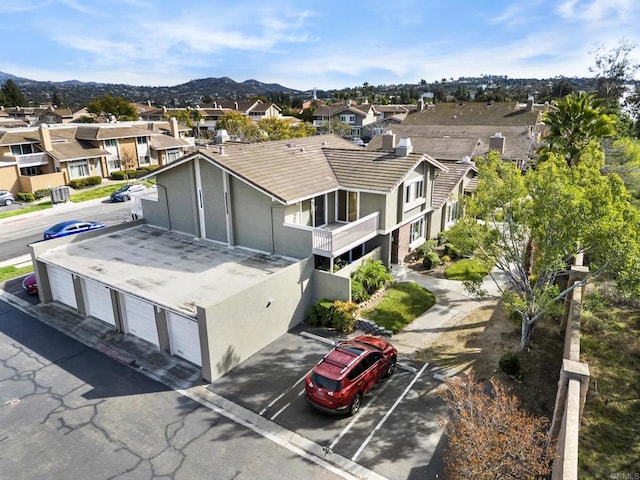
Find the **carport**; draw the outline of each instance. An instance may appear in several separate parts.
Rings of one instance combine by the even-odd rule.
[[[32,244],[31,248],[42,302],[56,301],[85,315],[94,317],[112,326],[116,332],[135,336],[155,346],[159,350],[185,359],[202,367],[202,377],[207,381],[214,380],[274,340],[304,319],[312,300],[310,284],[313,268],[312,261],[290,259],[221,244],[135,222],[90,233]]]

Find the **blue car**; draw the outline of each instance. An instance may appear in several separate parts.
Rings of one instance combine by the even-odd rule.
[[[44,240],[52,239],[89,231],[104,228],[104,224],[96,222],[75,220],[70,220],[56,224],[44,232]]]

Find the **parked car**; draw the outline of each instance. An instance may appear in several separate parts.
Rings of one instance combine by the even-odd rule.
[[[391,344],[380,338],[371,336],[360,336],[350,340],[341,342],[324,357],[312,370],[305,380],[305,398],[314,407],[327,413],[354,415],[360,408],[363,396],[379,381],[383,378],[392,375],[395,370],[397,359],[397,350]]]
[[[85,232],[106,227],[101,223],[89,221],[69,220],[54,225],[44,232],[44,240],[52,239]]]
[[[10,191],[4,190],[0,190],[0,205],[10,206],[15,200],[14,196]]]
[[[352,140],[352,142],[356,145],[364,147],[366,146],[366,144],[362,139],[358,137],[354,137]]]
[[[24,278],[22,282],[22,286],[26,293],[32,295],[38,295],[38,289],[36,277],[35,273],[31,273]]]
[[[117,190],[111,194],[110,198],[112,202],[120,202],[129,201],[131,198],[131,194],[143,191],[148,189],[149,187],[144,184],[138,184],[134,183],[124,185]]]

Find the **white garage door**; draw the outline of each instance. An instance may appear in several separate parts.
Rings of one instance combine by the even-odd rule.
[[[197,321],[195,319],[186,317],[172,312],[167,312],[167,320],[172,354],[179,356],[199,366],[202,364],[201,358],[200,339]]]
[[[84,278],[85,290],[85,296],[87,304],[87,313],[92,316],[110,324],[115,326],[115,321],[111,296],[110,289],[106,286],[98,282]]]
[[[143,339],[159,347],[159,342],[154,311],[154,307],[151,303],[143,301],[129,295],[123,295],[123,300],[126,332]]]
[[[69,272],[60,268],[52,266],[48,266],[48,275],[52,293],[53,300],[58,301],[76,309],[77,309],[77,304],[75,292],[73,284],[72,274]]]

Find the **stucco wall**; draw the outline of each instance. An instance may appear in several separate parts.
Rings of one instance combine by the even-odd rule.
[[[273,218],[274,238],[274,252],[278,254],[294,258],[305,258],[312,255],[312,231],[308,228],[299,228],[284,225],[286,207],[279,205],[273,205],[270,212]]]
[[[203,199],[205,216],[206,230],[206,238],[226,243],[228,241],[227,232],[227,223],[225,207],[225,198],[223,180],[223,172],[217,167],[205,161],[200,161],[200,171],[202,182]]]
[[[272,203],[270,198],[234,177],[230,177],[230,185],[233,225],[234,244],[261,251],[273,252],[273,238],[271,216],[271,207]]]
[[[12,165],[7,167],[0,168],[0,189],[8,190],[15,194],[22,190],[20,184],[18,180],[18,175],[16,167]]]
[[[156,208],[147,209],[150,202],[144,202],[144,216],[149,224],[193,235],[199,237],[199,223],[196,208],[196,198],[193,168],[193,164],[189,162],[163,173],[158,179],[158,200]],[[169,209],[167,209],[166,195],[168,197]]]
[[[208,381],[213,381],[270,343],[306,318],[311,304],[312,296],[310,279],[314,271],[312,259],[307,259],[282,270],[260,284],[217,304],[198,308],[198,317],[204,321],[208,342],[209,357],[203,360],[203,378]]]

